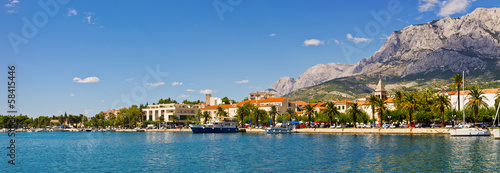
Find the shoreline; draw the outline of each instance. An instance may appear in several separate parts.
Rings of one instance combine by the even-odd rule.
[[[303,129],[295,129],[294,132],[299,133],[336,133],[359,134],[445,134],[449,135],[450,129],[438,128],[429,129],[429,128],[407,128],[381,129],[377,128],[373,129],[371,128],[367,129],[357,128],[359,129],[349,128],[341,129],[319,128],[305,128]],[[189,129],[148,129],[143,132],[193,132]],[[265,130],[263,129],[246,128],[246,133],[265,133]],[[137,132],[132,129],[119,129],[121,130],[116,130],[116,132]]]

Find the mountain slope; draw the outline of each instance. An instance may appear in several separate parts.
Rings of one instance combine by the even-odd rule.
[[[271,86],[269,91],[280,95],[284,95],[302,88],[319,84],[332,79],[343,77],[359,75],[370,76],[381,76],[388,79],[403,78],[432,78],[439,77],[446,78],[450,74],[464,71],[468,74],[487,80],[497,80],[500,76],[500,30],[500,8],[492,8],[488,9],[478,8],[471,13],[458,18],[447,17],[419,25],[411,25],[401,30],[392,33],[380,49],[371,56],[353,65],[337,64],[326,65],[321,64],[313,67],[300,76],[295,80],[280,80]]]

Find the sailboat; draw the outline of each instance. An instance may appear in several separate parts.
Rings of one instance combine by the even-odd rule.
[[[492,133],[495,139],[500,139],[500,129],[494,128],[492,131]],[[496,121],[499,116],[498,117],[498,113],[500,108],[500,103],[497,107],[497,109],[494,119],[493,123],[493,127],[497,127],[498,125],[497,126],[497,121]]]
[[[489,136],[491,135],[490,131],[486,129],[472,128],[468,128],[464,125],[466,124],[465,117],[465,109],[463,109],[463,123],[462,128],[458,128],[452,129],[450,131],[450,135],[453,136]],[[462,84],[463,93],[465,93],[464,90],[465,86],[464,71],[462,76],[463,78],[463,86]],[[460,96],[460,91],[458,94],[459,98]]]

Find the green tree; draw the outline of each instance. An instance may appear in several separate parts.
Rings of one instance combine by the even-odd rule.
[[[209,118],[210,120],[210,115],[208,111],[204,111],[202,115],[202,116],[204,119],[204,124],[206,124],[208,120]]]
[[[203,117],[201,109],[197,109],[195,115],[195,116],[198,121],[201,121],[202,115]]]
[[[285,112],[287,112],[287,116],[290,122],[291,120],[292,122],[292,118],[295,117],[296,113],[295,110],[294,110],[290,108]]]
[[[411,128],[412,119],[412,113],[418,108],[417,105],[417,100],[414,92],[410,92],[412,93],[405,94],[403,100],[403,109],[408,113],[409,117],[409,122]]]
[[[462,84],[464,81],[463,82],[463,77],[462,75],[458,73],[459,74],[455,74],[452,78],[452,86],[457,88],[458,96],[458,112],[460,112],[460,88]]]
[[[252,111],[252,114],[255,119],[255,123],[256,123],[258,127],[259,125],[259,119],[261,119],[267,115],[267,112],[263,110],[258,109],[258,107],[254,107]]]
[[[221,106],[219,106],[217,107],[217,111],[216,115],[219,117],[226,117],[227,116],[227,112],[225,111],[224,110]]]
[[[381,99],[380,98],[372,94],[372,96],[371,94],[367,100],[368,101],[368,105],[370,105],[372,112],[372,117],[373,123],[375,126],[375,120],[374,122],[375,116],[375,109],[377,100]]]
[[[385,101],[383,99],[379,98],[378,97],[375,101],[375,104],[376,112],[378,112],[379,114],[380,121],[381,119],[382,121],[383,113],[387,108],[385,104]],[[381,127],[382,126],[381,124],[382,122],[381,120],[379,126]]]
[[[225,104],[229,104],[230,103],[230,99],[229,101],[228,97],[225,97],[221,99],[222,103]]]
[[[441,116],[441,123],[443,127],[445,126],[445,122],[444,115],[445,109],[449,109],[451,108],[451,104],[450,100],[447,95],[442,95],[440,94],[435,98],[434,105],[436,109],[440,110]]]
[[[405,93],[402,91],[398,91],[400,90],[396,91],[395,90],[395,95],[393,101],[397,110],[402,110],[403,108],[403,100]]]
[[[482,90],[479,87],[475,86],[471,86],[469,90],[470,90],[470,93],[468,95],[468,102],[466,103],[466,107],[468,108],[472,108],[474,111],[474,115],[475,115],[474,119],[474,123],[477,123],[478,117],[478,111],[480,107],[486,108],[488,107],[485,101],[487,98],[482,94],[484,94]]]
[[[270,117],[271,116],[273,121],[272,124],[273,122],[272,126],[273,126],[277,123],[276,122],[275,116],[276,116],[278,112],[277,111],[277,107],[273,105],[272,107],[271,105],[271,110],[269,112]]]
[[[347,111],[348,114],[352,115],[353,125],[355,129],[356,127],[356,123],[357,117],[355,117],[359,114],[362,114],[363,112],[363,110],[359,107],[358,103],[353,103]]]
[[[336,116],[340,113],[337,108],[333,102],[327,102],[326,105],[326,109],[323,110],[324,112],[328,117],[330,121],[331,126],[333,124],[333,120],[335,116]]]
[[[305,116],[306,114],[308,118],[308,127],[310,127],[311,123],[311,117],[314,112],[314,111],[313,107],[309,104],[307,104],[304,108],[305,112]]]

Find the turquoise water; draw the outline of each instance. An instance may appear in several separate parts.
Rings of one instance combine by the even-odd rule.
[[[499,172],[500,142],[490,137],[477,137],[457,138],[444,135],[389,135],[365,134],[361,135],[347,134],[289,134],[275,135],[246,133],[222,134],[163,133],[120,133],[86,132],[74,133],[17,133],[16,140],[17,154],[15,167],[7,164],[7,155],[8,136],[4,133],[0,134],[0,142],[3,154],[0,172],[323,172],[441,172],[445,171],[474,172]]]

